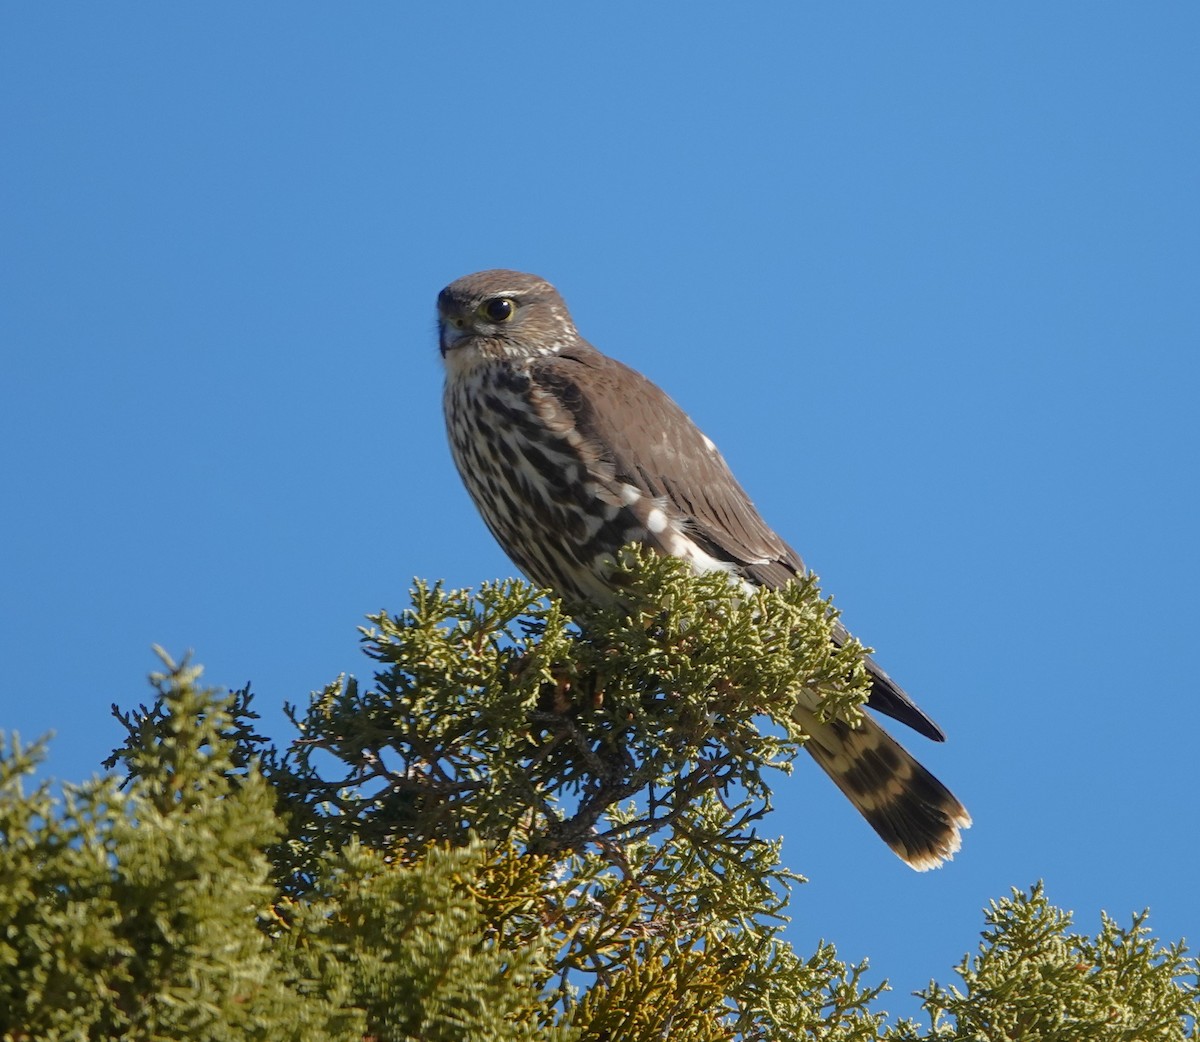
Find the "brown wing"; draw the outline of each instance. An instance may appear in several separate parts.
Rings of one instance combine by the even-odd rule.
[[[644,495],[660,501],[684,524],[689,535],[711,556],[733,563],[748,580],[765,585],[778,585],[805,571],[801,557],[767,526],[717,450],[673,400],[639,373],[585,345],[546,359],[535,367],[534,379],[571,408],[580,431],[615,469],[617,481],[637,487]]]
[[[765,523],[717,449],[670,397],[639,373],[583,343],[536,363],[531,374],[535,382],[573,413],[578,430],[598,455],[614,468],[617,481],[629,484],[668,507],[681,520],[689,536],[710,556],[733,564],[738,573],[753,583],[775,587],[806,571],[801,557]],[[945,740],[942,732],[871,658],[866,660],[874,681],[868,705],[935,740]],[[848,635],[839,622],[835,638],[840,644]]]

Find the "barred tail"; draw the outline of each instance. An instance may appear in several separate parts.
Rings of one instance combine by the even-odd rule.
[[[872,719],[866,718],[856,729],[841,721],[822,724],[803,706],[796,711],[798,721],[811,738],[804,746],[886,843],[903,860],[918,872],[938,867],[961,848],[960,830],[971,826],[971,817],[955,796]]]

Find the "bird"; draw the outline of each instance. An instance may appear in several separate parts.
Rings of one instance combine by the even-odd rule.
[[[609,577],[614,556],[625,544],[637,543],[687,562],[695,574],[722,571],[743,584],[776,588],[808,572],[799,554],[768,526],[714,444],[664,391],[640,373],[600,351],[580,336],[562,295],[543,277],[499,268],[466,275],[448,284],[437,297],[438,341],[445,372],[443,404],[451,455],[469,494],[496,540],[527,578],[557,594],[567,605],[612,604],[619,596]],[[912,868],[923,872],[952,858],[971,819],[961,802],[875,720],[864,713],[859,724],[818,720],[816,695],[809,693],[798,699],[794,716],[808,738],[804,747],[891,849]],[[929,739],[944,741],[943,733],[871,657],[865,658],[871,681],[868,707],[909,726]],[[833,638],[840,644],[850,636],[838,619]]]

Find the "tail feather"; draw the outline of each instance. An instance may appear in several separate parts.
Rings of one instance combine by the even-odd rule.
[[[971,818],[959,800],[876,722],[868,717],[857,728],[840,721],[820,723],[810,711],[802,707],[796,711],[798,721],[810,737],[805,747],[884,841],[903,860],[919,872],[939,866],[961,848],[960,830],[971,826]]]

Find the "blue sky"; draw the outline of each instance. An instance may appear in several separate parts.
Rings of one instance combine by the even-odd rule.
[[[813,880],[795,894],[790,936],[803,952],[824,937],[895,984],[889,1008],[913,1013],[908,995],[975,947],[986,901],[1038,880],[1091,931],[1103,907],[1123,921],[1147,904],[1160,936],[1200,942],[1196,768],[1197,419],[1200,258],[1200,9],[1193,4],[821,5],[577,5],[60,4],[6,4],[0,14],[0,471],[3,475],[0,728],[56,733],[49,770],[61,779],[87,778],[121,737],[107,706],[146,699],[151,643],[194,652],[214,685],[254,684],[271,734],[288,737],[277,708],[347,671],[370,676],[355,630],[367,611],[404,608],[413,575],[464,586],[513,572],[461,490],[444,441],[432,305],[438,289],[462,273],[499,265],[537,272],[560,286],[585,337],[663,384],[717,443],[770,522],[820,574],[851,626],[950,736],[944,747],[904,740],[967,804],[977,823],[951,867],[921,876],[904,869],[809,762],[779,783],[773,828],[786,837],[786,861]]]

